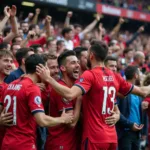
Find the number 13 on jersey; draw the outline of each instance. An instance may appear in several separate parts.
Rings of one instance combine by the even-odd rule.
[[[7,95],[4,99],[4,104],[7,103],[6,106],[6,114],[8,112],[11,106],[12,105],[13,105],[12,108],[13,108],[12,113],[13,111],[13,125],[14,125],[18,124],[16,122],[17,119],[16,114],[16,102],[17,104],[16,96],[13,96],[12,99],[10,95]]]
[[[109,87],[105,86],[103,87],[104,95],[104,96],[102,108],[102,114],[106,114],[106,113],[110,114],[110,108],[107,108],[107,103],[108,101],[106,100],[110,99],[108,98],[109,96],[112,103],[113,103],[113,108],[114,106],[114,102],[116,94],[116,90],[113,86]]]

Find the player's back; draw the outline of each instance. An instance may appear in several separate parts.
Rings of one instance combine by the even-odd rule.
[[[37,125],[33,116],[31,112],[32,112],[31,108],[36,104],[32,104],[34,103],[29,100],[33,98],[33,101],[38,102],[38,100],[34,99],[36,97],[32,96],[34,97],[30,96],[36,91],[38,92],[37,97],[41,95],[39,95],[40,91],[39,88],[35,85],[31,79],[24,77],[21,78],[9,84],[6,90],[5,91],[3,101],[4,99],[4,106],[6,107],[6,111],[8,112],[12,112],[13,114],[13,126],[7,128],[7,129],[3,143],[3,149],[6,150],[10,148],[12,150],[17,149],[21,150],[26,149],[35,149],[35,143],[36,129]]]
[[[91,142],[96,143],[115,143],[117,142],[117,138],[116,134],[115,127],[111,127],[105,123],[105,119],[111,115],[111,110],[113,110],[116,97],[116,94],[118,91],[124,95],[128,93],[132,87],[131,84],[129,84],[117,74],[115,74],[110,70],[106,68],[102,67],[96,67],[91,70],[85,71],[78,81],[77,81],[75,85],[81,88],[81,89],[85,95],[83,97],[83,106],[82,104],[83,112],[83,141],[87,138],[89,138]]]

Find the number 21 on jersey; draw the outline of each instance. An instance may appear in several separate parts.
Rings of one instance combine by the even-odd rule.
[[[110,114],[110,108],[107,108],[107,104],[108,96],[112,95],[111,96],[110,99],[113,104],[113,108],[114,107],[114,103],[116,92],[116,90],[113,86],[109,87],[105,86],[103,87],[104,95],[104,96],[102,108],[102,114],[106,114],[106,113]]]
[[[13,125],[16,125],[16,119],[17,121],[16,112],[16,105],[17,101],[16,96],[11,97],[10,95],[6,95],[6,97],[4,99],[4,104],[7,103],[6,108],[6,113],[7,113],[11,105],[13,105]]]

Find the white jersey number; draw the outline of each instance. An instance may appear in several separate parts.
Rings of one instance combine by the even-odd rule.
[[[104,86],[103,88],[104,94],[104,96],[102,108],[102,114],[106,114],[106,113],[110,114],[110,108],[106,108],[107,104],[107,100],[109,95],[112,94],[112,97],[110,97],[111,102],[113,103],[113,108],[114,106],[114,102],[116,93],[116,89],[113,87],[108,87]]]
[[[12,102],[13,104],[13,125],[16,125],[16,119],[17,121],[16,114],[16,105],[17,101],[16,96],[12,96],[14,97],[12,99],[10,95],[7,95],[4,100],[4,104],[5,103],[7,102],[6,109],[6,113],[7,113],[11,105]]]

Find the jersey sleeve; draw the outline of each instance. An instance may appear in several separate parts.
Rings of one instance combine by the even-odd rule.
[[[150,105],[150,97],[146,97],[143,101],[145,101],[149,103]]]
[[[129,93],[133,90],[134,86],[134,85],[128,82],[122,77],[120,76],[122,75],[116,74],[119,84],[119,93],[120,93],[125,96],[128,96],[126,95],[131,94]]]
[[[44,112],[44,108],[42,102],[40,89],[37,87],[30,87],[30,89],[26,89],[30,91],[28,94],[28,103],[31,113],[34,114],[38,112]]]
[[[89,71],[85,71],[82,76],[78,79],[74,85],[75,86],[79,87],[82,91],[82,93],[83,95],[88,92],[92,85],[94,78],[93,80],[93,76],[91,72]]]

